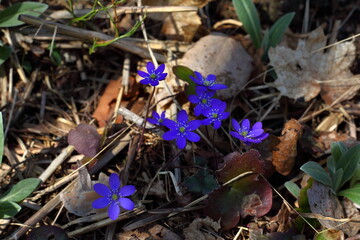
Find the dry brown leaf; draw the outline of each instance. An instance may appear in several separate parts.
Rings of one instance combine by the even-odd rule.
[[[312,186],[307,192],[310,208],[312,213],[319,214],[325,217],[330,217],[338,219],[342,219],[346,217],[342,206],[340,202],[337,197],[331,191],[330,187],[320,183],[316,181],[314,181]],[[347,223],[336,221],[321,219],[317,219],[321,224],[327,228],[336,230],[340,230],[349,236],[353,236],[357,233],[359,229],[354,228],[354,226]],[[359,228],[359,224],[357,224],[357,228]]]
[[[220,223],[213,220],[209,217],[207,217],[203,219],[199,218],[195,219],[188,227],[183,230],[183,232],[185,236],[185,240],[195,240],[193,239],[200,240],[212,240],[223,239],[217,237],[213,235],[207,231],[206,232],[201,230],[201,228],[206,227],[204,228],[210,229],[215,232],[216,232],[221,228]]]
[[[150,228],[142,231],[143,230],[138,230],[128,231],[120,234],[116,236],[116,239],[121,240],[143,240],[156,239],[161,240],[159,239],[166,240],[181,240],[181,238],[176,234],[167,228],[158,224],[156,224]]]
[[[285,176],[289,174],[293,167],[295,162],[295,158],[297,155],[297,142],[300,138],[302,134],[302,127],[300,123],[295,119],[291,119],[286,123],[282,132],[282,136],[279,137],[280,143],[276,146],[274,151],[272,153],[272,162],[275,167],[276,171]]]
[[[228,99],[236,96],[243,86],[248,80],[253,68],[252,64],[253,58],[245,51],[240,42],[226,35],[219,33],[213,33],[198,40],[192,49],[186,52],[184,56],[180,61],[180,64],[188,67],[195,71],[199,72],[205,76],[212,74],[217,75],[217,83],[227,85],[229,88],[217,92],[218,97],[222,99]]]
[[[338,44],[330,48],[325,52],[321,48],[325,47],[326,43],[326,38],[323,32],[323,28],[320,27],[311,32],[307,40],[299,40],[296,51],[284,46],[278,46],[269,50],[269,55],[270,63],[274,68],[278,77],[274,83],[275,87],[280,91],[282,95],[295,99],[302,98],[308,101],[317,96],[321,92],[321,96],[327,104],[331,104],[336,99],[348,90],[349,91],[345,99],[349,99],[354,96],[356,92],[360,87],[360,75],[353,75],[349,69],[355,58],[355,45],[351,42],[346,42]]]
[[[161,30],[161,34],[166,36],[167,40],[175,40],[182,41],[191,42],[201,24],[201,20],[199,16],[198,16],[196,12],[178,12],[176,13],[171,13],[166,16],[163,22],[163,25]]]

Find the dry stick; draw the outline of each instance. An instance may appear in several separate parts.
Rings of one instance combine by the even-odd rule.
[[[1,66],[0,64],[0,72],[1,96],[1,107],[5,106],[7,104],[8,96],[8,83],[4,67],[3,63]]]
[[[32,25],[40,27],[40,26],[47,29],[53,30],[57,27],[58,33],[74,37],[83,40],[88,40],[90,41],[98,39],[98,40],[107,41],[113,40],[113,37],[105,34],[93,31],[86,30],[62,24],[27,15],[19,15],[19,20]],[[122,50],[132,53],[144,58],[150,58],[150,55],[143,48],[139,47],[134,44],[130,42],[120,39],[110,44],[111,45]],[[155,53],[155,58],[161,62],[165,62],[166,58],[160,54]]]
[[[142,12],[153,13],[162,13],[185,12],[196,12],[198,11],[198,7],[188,6],[131,6],[129,7],[118,7],[116,8],[116,12],[117,15],[121,14],[144,13]],[[48,16],[52,19],[73,19],[74,17],[69,11],[65,10],[61,10],[53,13]],[[76,9],[75,11],[74,9],[74,14],[77,18],[78,17],[82,16],[92,11],[92,9]],[[95,18],[109,18],[109,14],[104,11],[102,11],[97,13],[94,17]],[[110,11],[110,15],[112,18],[115,13],[111,12]]]

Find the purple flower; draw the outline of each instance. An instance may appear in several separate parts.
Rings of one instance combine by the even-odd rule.
[[[135,186],[131,185],[127,185],[120,188],[120,181],[119,176],[115,173],[110,174],[109,182],[110,188],[104,184],[98,183],[94,185],[95,192],[104,197],[102,197],[92,202],[92,207],[96,209],[104,208],[109,206],[108,210],[108,214],[111,220],[116,220],[120,212],[120,206],[127,210],[134,210],[134,203],[129,199],[124,197],[132,195],[136,190]]]
[[[226,108],[226,103],[220,100],[216,99],[214,99],[213,102],[212,107],[206,110],[204,110],[202,114],[207,118],[203,120],[202,119],[202,124],[205,125],[213,124],[214,129],[216,129],[220,128],[221,124],[221,121],[224,120],[229,117],[230,113],[228,112],[224,112]]]
[[[188,121],[188,116],[185,110],[181,110],[177,115],[177,122],[173,121],[174,120],[166,119],[164,120],[163,124],[171,130],[165,133],[164,132],[163,139],[166,140],[171,140],[176,139],[176,143],[179,149],[184,149],[186,145],[186,140],[188,140],[192,142],[197,142],[200,140],[200,136],[198,134],[191,132],[193,131],[200,127],[201,123],[201,121],[200,120],[196,120]]]
[[[199,72],[195,71],[194,72],[196,76],[194,77],[190,75],[189,77],[197,84],[200,86],[203,86],[210,90],[219,90],[227,88],[227,86],[222,84],[215,84],[216,78],[216,76],[212,74],[209,74],[205,79]]]
[[[194,114],[195,116],[199,116],[205,110],[206,110],[213,106],[212,105],[213,97],[215,93],[214,91],[208,91],[207,88],[201,86],[197,86],[199,87],[196,87],[196,94],[198,95],[190,95],[188,98],[191,103],[197,104],[195,108],[194,109]]]
[[[155,111],[152,112],[152,117],[154,118],[147,118],[147,121],[151,123],[152,124],[160,126],[163,126],[163,122],[165,118],[165,112],[164,110],[161,114],[161,116]]]
[[[159,83],[159,81],[166,79],[167,73],[163,73],[165,69],[165,65],[163,64],[159,65],[159,66],[156,70],[154,64],[151,62],[147,62],[146,69],[147,67],[147,73],[142,71],[138,71],[138,74],[143,78],[140,82],[140,83],[145,85],[149,84],[153,86],[157,86]]]
[[[236,132],[232,131],[230,131],[230,133],[233,137],[237,138],[242,141],[247,145],[249,145],[252,143],[259,143],[263,140],[269,136],[269,134],[268,133],[264,133],[264,131],[262,128],[262,123],[260,122],[256,122],[250,130],[250,122],[248,119],[244,119],[241,123],[241,127],[239,124],[235,119],[232,119],[232,125]]]

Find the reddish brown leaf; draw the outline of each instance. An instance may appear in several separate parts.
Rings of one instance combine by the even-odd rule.
[[[298,121],[293,118],[286,123],[282,132],[282,136],[279,137],[280,143],[276,146],[272,156],[273,156],[272,162],[275,167],[276,171],[283,175],[288,175],[291,171],[293,167],[295,162],[295,158],[297,155],[297,143],[300,138],[302,134],[302,127]]]

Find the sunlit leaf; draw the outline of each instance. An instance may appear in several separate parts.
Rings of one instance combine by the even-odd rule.
[[[24,22],[18,20],[18,18],[20,14],[24,14],[32,16],[40,16],[48,7],[48,5],[43,3],[33,2],[18,2],[20,3],[16,3],[9,7],[4,10],[4,11],[0,12],[0,27],[11,27],[18,26],[24,24]]]
[[[256,48],[260,48],[261,46],[262,39],[260,22],[258,14],[254,4],[252,0],[234,0],[232,1],[236,11],[236,13],[240,21],[242,22],[245,29],[249,34],[252,40],[255,47]]]
[[[186,88],[186,93],[189,97],[189,95],[194,95],[196,94],[195,90],[196,86],[195,82],[192,81],[190,77],[190,76],[194,76],[195,77],[193,70],[185,66],[177,65],[172,68],[173,71],[176,76],[177,77],[182,80],[188,83],[188,85]]]
[[[286,181],[284,185],[289,192],[295,197],[297,198],[298,197],[300,193],[300,189],[298,185],[293,182],[289,181]]]
[[[356,204],[360,205],[360,183],[358,184],[357,184],[353,187],[339,192],[338,195],[346,197]]]
[[[6,201],[4,202],[0,202],[0,219],[5,218],[13,217],[15,215],[21,210],[21,206],[14,202]]]
[[[41,182],[42,181],[38,178],[28,178],[22,180],[16,184],[9,190],[0,198],[0,202],[10,201],[17,202],[21,201],[30,195],[38,186]]]

